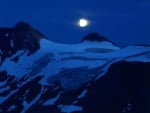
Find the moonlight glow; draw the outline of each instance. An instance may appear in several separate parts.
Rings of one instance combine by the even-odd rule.
[[[78,26],[80,27],[84,27],[88,26],[89,22],[87,19],[80,19],[78,22]]]

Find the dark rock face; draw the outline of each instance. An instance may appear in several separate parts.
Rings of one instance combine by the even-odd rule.
[[[88,41],[99,41],[97,42],[107,41],[113,43],[105,37],[101,35],[96,32],[92,32],[94,33],[90,33],[84,37],[81,41],[81,42]]]
[[[134,62],[120,62],[113,64],[109,69],[105,76],[104,76],[96,81],[88,88],[89,90],[86,97],[82,100],[82,103],[85,109],[85,113],[92,113],[90,112],[99,113],[150,113],[150,72],[149,67],[150,69],[150,63]]]
[[[15,53],[19,50],[22,50],[27,51],[28,49],[28,55],[32,54],[33,53],[40,48],[39,41],[40,39],[44,37],[44,35],[43,35],[39,32],[33,28],[28,24],[24,22],[20,22],[18,23],[12,28],[0,28],[0,51],[1,59],[3,62],[6,57],[10,57],[11,55]]]

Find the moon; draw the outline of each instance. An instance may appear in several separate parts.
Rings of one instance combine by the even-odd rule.
[[[78,20],[78,26],[84,28],[82,27],[87,27],[89,25],[89,21],[86,19],[82,18]]]

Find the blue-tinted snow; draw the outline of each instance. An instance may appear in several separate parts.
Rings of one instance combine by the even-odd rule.
[[[17,106],[13,105],[11,105],[8,110],[9,113],[10,111],[15,109]]]
[[[0,93],[4,93],[2,92],[10,89],[10,86],[6,86],[6,87],[0,89]]]
[[[0,105],[3,101],[4,102],[5,99],[6,101],[6,97],[4,97],[0,96]]]
[[[6,84],[6,81],[2,81],[4,82],[0,82],[0,87]]]
[[[82,111],[82,107],[73,105],[59,105],[58,108],[62,111],[60,112],[67,113],[71,113],[77,111]]]
[[[123,113],[131,112],[133,109],[133,105],[129,103],[128,103],[125,108],[124,107]]]
[[[135,46],[131,46],[123,48],[120,48],[113,45],[109,42],[86,42],[75,44],[61,44],[55,43],[45,39],[40,40],[40,48],[37,52],[32,55],[28,56],[27,53],[23,53],[23,51],[19,51],[10,58],[7,58],[0,68],[0,71],[6,71],[10,75],[14,75],[18,78],[19,78],[26,74],[30,76],[30,75],[34,75],[34,76],[38,75],[42,75],[46,76],[39,82],[42,84],[50,84],[48,83],[47,83],[47,79],[52,76],[56,75],[63,69],[67,69],[83,67],[92,68],[98,67],[102,67],[102,71],[101,75],[97,76],[99,77],[103,76],[111,64],[115,62],[120,60],[139,61],[149,62],[150,60],[150,47]],[[13,58],[18,55],[20,55],[18,62],[15,62],[11,60]],[[85,76],[88,77],[84,74],[83,73],[81,78],[83,82],[91,79],[85,79]],[[63,77],[62,75],[62,82],[60,83],[64,84]]]
[[[4,54],[3,53],[1,49],[0,50],[0,55]]]
[[[15,93],[16,93],[17,90],[14,90],[10,92],[9,95],[5,96],[0,96],[0,104],[4,102],[6,100],[12,95]]]
[[[84,89],[78,97],[77,96],[78,99],[83,98],[86,94],[88,90],[86,88],[85,91]]]
[[[9,35],[9,33],[6,33],[5,36],[8,37]]]
[[[135,55],[134,57],[130,57],[126,60],[131,61],[138,61],[136,60],[144,62],[149,62],[150,60],[150,51],[147,51],[142,53],[139,55]]]
[[[14,43],[12,39],[10,42],[10,46],[13,48],[14,47]]]
[[[45,91],[43,87],[42,88],[40,93],[35,99],[34,97],[34,101],[33,99],[29,104],[25,99],[23,102],[23,106],[24,108],[21,113],[26,113],[26,112],[32,105],[36,103],[41,96]]]
[[[50,99],[43,104],[44,105],[53,105],[59,98],[62,92],[58,93],[59,94],[55,97]]]

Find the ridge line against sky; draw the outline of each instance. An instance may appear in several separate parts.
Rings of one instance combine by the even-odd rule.
[[[66,0],[62,1],[58,0],[53,1],[45,0],[46,1],[38,0],[4,0],[0,2],[0,12],[1,16],[0,21],[0,27],[11,27],[19,21],[24,21],[28,22],[41,32],[45,34],[49,39],[56,42],[65,43],[76,43],[80,41],[85,35],[91,32],[98,32],[107,37],[111,40],[119,45],[146,44],[144,43],[150,44],[150,31],[149,33],[150,25],[150,0],[122,0],[124,1],[117,0],[111,1],[113,0],[107,0],[103,1],[97,0],[73,0],[75,1]],[[81,28],[77,26],[77,21],[81,18],[85,18],[90,21],[90,25],[85,28]]]

